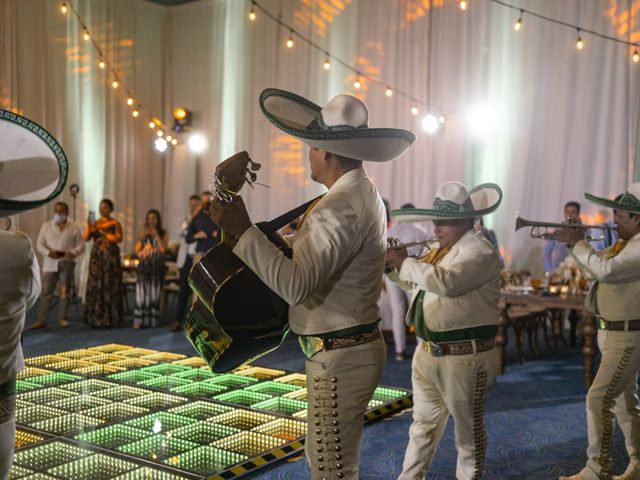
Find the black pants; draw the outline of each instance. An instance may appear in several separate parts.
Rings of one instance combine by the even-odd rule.
[[[186,316],[187,304],[191,294],[191,290],[188,283],[188,277],[193,264],[193,256],[189,254],[186,258],[185,263],[179,270],[180,278],[176,321],[183,322]]]

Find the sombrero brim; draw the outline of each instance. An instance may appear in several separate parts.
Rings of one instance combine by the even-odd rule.
[[[403,153],[412,145],[416,138],[414,134],[408,130],[388,128],[368,128],[338,127],[316,130],[307,128],[310,123],[321,115],[321,107],[300,96],[290,92],[272,88],[262,91],[259,100],[261,111],[272,124],[281,130],[299,139],[310,146],[318,148],[346,157],[364,161],[382,162],[394,159]]]
[[[392,215],[398,222],[403,223],[420,222],[436,220],[458,219],[473,218],[489,214],[496,210],[500,205],[503,195],[501,188],[497,185],[492,183],[486,183],[477,186],[468,192],[473,206],[473,211],[448,211],[432,209],[417,209],[417,208],[393,210]]]
[[[27,118],[9,111],[0,109],[0,144],[3,148],[0,152],[0,216],[14,215],[40,206],[48,202],[60,194],[66,184],[68,171],[67,158],[62,148],[53,136],[41,126]]]
[[[601,197],[596,196],[589,193],[585,193],[584,195],[586,199],[594,203],[607,207],[618,210],[625,211],[633,213],[640,213],[640,203],[635,205],[624,203],[617,202],[613,200],[607,198]]]

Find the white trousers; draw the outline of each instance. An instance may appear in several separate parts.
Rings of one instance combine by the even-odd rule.
[[[478,480],[482,478],[486,444],[486,436],[484,424],[484,406],[486,390],[494,384],[500,367],[499,352],[495,349],[475,354],[434,357],[422,347],[417,347],[412,361],[413,413],[413,422],[409,431],[409,440],[399,480],[423,480],[434,456],[450,415],[454,418],[455,443],[458,454],[456,476],[458,480]]]
[[[330,351],[321,351],[306,361],[305,369],[307,377],[308,397],[306,455],[310,465],[312,479],[344,479],[357,480],[361,441],[365,411],[380,380],[386,357],[386,346],[381,337],[369,343]]]
[[[409,303],[409,293],[402,289],[385,275],[384,279],[385,291],[388,297],[391,311],[392,330],[393,334],[395,350],[396,353],[403,353],[406,349],[406,329],[405,318]]]
[[[630,469],[640,465],[640,408],[637,393],[637,378],[640,367],[640,331],[627,332],[621,331],[608,331],[598,330],[598,344],[602,354],[601,362],[593,382],[587,394],[586,407],[588,435],[587,466],[579,473],[587,480],[596,480],[610,476],[613,467],[611,453],[615,418],[623,432],[627,452],[630,458]]]
[[[9,472],[13,462],[15,443],[15,433],[16,429],[15,418],[15,393],[13,395],[0,399],[0,480],[6,480],[9,476]]]

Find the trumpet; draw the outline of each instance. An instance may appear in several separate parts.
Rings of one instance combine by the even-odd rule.
[[[558,229],[565,228],[571,228],[584,230],[585,241],[599,241],[603,240],[605,231],[616,231],[616,226],[598,225],[586,225],[578,223],[560,223],[540,222],[528,220],[520,217],[516,213],[516,231],[524,227],[531,227],[530,237],[537,239],[554,240],[558,238],[559,233]],[[601,230],[603,233],[601,236],[593,236],[588,232],[591,230]],[[557,229],[551,232],[545,231],[551,228]]]
[[[427,251],[431,250],[432,246],[438,242],[438,238],[436,237],[425,240],[413,242],[404,243],[400,243],[397,239],[387,240],[387,250],[399,250],[408,248],[419,245],[426,247]]]

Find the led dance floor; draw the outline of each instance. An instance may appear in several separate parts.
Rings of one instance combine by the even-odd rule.
[[[306,409],[307,405],[306,379],[305,374],[249,365],[229,374],[213,374],[200,358],[116,344],[109,344],[25,359],[26,369],[18,375],[16,453],[10,479],[134,480],[217,479],[235,478],[302,451],[304,447]],[[411,392],[402,389],[378,387],[369,405],[366,422],[412,405]]]

